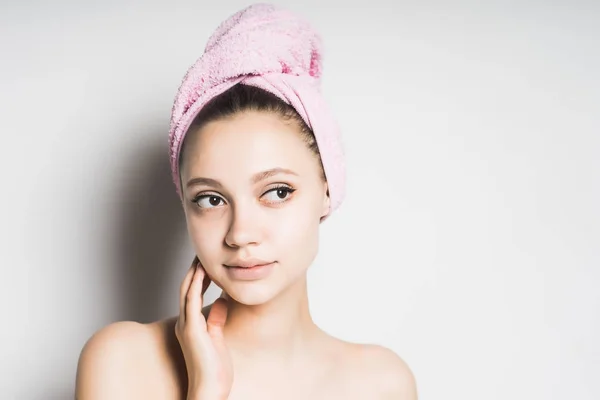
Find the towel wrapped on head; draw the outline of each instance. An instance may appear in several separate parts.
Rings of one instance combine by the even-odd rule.
[[[254,4],[238,12],[223,22],[211,36],[201,57],[189,68],[177,93],[172,111],[169,136],[170,158],[173,179],[179,196],[183,198],[179,173],[179,157],[185,134],[203,106],[213,98],[237,84],[251,85],[272,93],[295,109],[315,135],[329,189],[330,205],[329,215],[340,205],[345,195],[345,163],[339,127],[322,96],[320,89],[320,80],[322,69],[322,54],[320,37],[308,23],[289,11],[269,4]]]

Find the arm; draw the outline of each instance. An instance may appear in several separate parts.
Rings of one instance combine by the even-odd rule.
[[[415,377],[407,364],[393,351],[382,346],[370,346],[368,353],[369,353],[368,362],[373,387],[377,389],[379,395],[376,397],[382,400],[417,400],[418,398]]]
[[[415,377],[409,368],[402,360],[398,358],[400,360],[395,362],[395,365],[390,366],[390,377],[389,390],[384,399],[389,400],[418,400]]]
[[[75,395],[76,400],[124,400],[158,398],[164,398],[175,390],[170,384],[158,385],[152,383],[162,379],[154,367],[162,361],[151,354],[157,353],[154,348],[157,339],[152,334],[146,325],[125,321],[111,324],[94,334],[85,345],[80,355],[77,369]],[[187,395],[187,400],[225,400],[227,399],[207,391],[208,388],[189,388]]]
[[[140,392],[136,393],[136,381],[140,379],[131,372],[136,370],[134,352],[136,339],[143,329],[143,325],[133,322],[118,322],[105,327],[93,335],[85,345],[80,355],[77,368],[76,378],[75,399],[80,400],[104,400],[109,399],[113,400],[139,398]]]

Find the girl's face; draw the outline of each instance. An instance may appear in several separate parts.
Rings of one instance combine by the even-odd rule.
[[[189,132],[181,171],[184,208],[189,235],[201,263],[213,281],[235,300],[248,306],[265,303],[295,283],[300,282],[317,253],[320,218],[328,213],[329,207],[326,184],[321,177],[321,169],[317,158],[308,148],[295,125],[271,113],[245,112],[228,119],[210,122],[196,132]],[[248,269],[231,267],[244,264],[271,263],[267,266]]]

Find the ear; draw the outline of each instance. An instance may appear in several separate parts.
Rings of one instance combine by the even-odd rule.
[[[324,192],[322,208],[321,217],[321,222],[327,214],[329,214],[331,203],[330,199],[328,186],[327,182],[323,182],[324,188],[323,192]]]

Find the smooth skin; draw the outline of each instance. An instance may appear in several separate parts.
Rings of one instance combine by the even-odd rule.
[[[382,346],[351,343],[333,337],[319,328],[311,318],[307,292],[306,273],[317,253],[320,220],[329,210],[329,198],[318,160],[305,144],[296,125],[274,114],[251,111],[207,124],[190,135],[182,161],[183,203],[189,236],[197,255],[181,283],[179,315],[152,323],[116,322],[96,332],[85,345],[79,359],[75,394],[79,400],[111,399],[268,400],[272,399],[417,400],[415,377],[405,362],[392,351]],[[253,257],[275,263],[269,274],[259,279],[241,280],[227,267],[236,261]],[[222,296],[210,305],[203,305],[203,294],[211,281],[222,289]]]
[[[196,399],[227,399],[233,383],[233,366],[223,333],[223,329],[227,318],[227,304],[225,299],[221,297],[214,302],[206,319],[202,312],[202,304],[203,296],[210,283],[210,279],[196,257],[180,288],[180,314],[175,326],[175,333],[183,352],[186,367],[188,374],[188,398]]]

